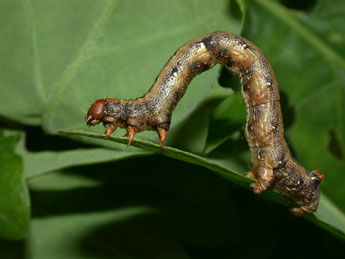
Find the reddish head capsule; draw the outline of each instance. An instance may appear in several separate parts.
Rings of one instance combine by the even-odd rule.
[[[99,99],[94,102],[89,109],[87,114],[85,118],[85,121],[88,126],[94,126],[99,123],[102,122],[104,111],[106,99]]]

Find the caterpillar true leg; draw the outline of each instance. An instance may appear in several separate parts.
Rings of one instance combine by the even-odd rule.
[[[107,140],[110,136],[112,132],[116,130],[116,126],[114,125],[108,125],[107,124],[105,133],[105,137]]]

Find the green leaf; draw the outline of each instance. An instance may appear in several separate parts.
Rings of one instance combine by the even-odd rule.
[[[35,125],[39,125],[41,120],[40,117],[44,104],[44,95],[40,78],[39,61],[37,58],[37,46],[34,40],[36,33],[35,28],[32,26],[33,22],[33,13],[29,1],[17,1],[5,0],[0,2],[0,17],[2,17],[2,24],[0,31],[2,38],[0,42],[0,70],[2,75],[0,79],[1,100],[0,111],[0,115],[25,123]]]
[[[22,167],[22,161],[20,157],[14,153],[14,149],[16,142],[19,139],[15,136],[5,136],[3,130],[0,130],[0,206],[0,237],[8,239],[16,240],[24,238],[28,234],[30,211],[30,203],[26,183],[23,176]]]
[[[79,167],[53,173],[30,179],[29,184],[33,199],[34,209],[31,234],[27,241],[29,252],[36,258],[44,258],[51,255],[58,257],[64,256],[68,258],[84,258],[88,256],[103,258],[107,255],[116,258],[166,258],[170,256],[174,258],[183,258],[187,252],[185,242],[198,246],[216,247],[239,243],[238,236],[233,235],[233,230],[242,231],[238,224],[239,218],[227,192],[230,188],[222,179],[208,173],[206,169],[163,157],[152,156],[148,158],[140,158],[126,162],[109,163],[98,166]],[[149,170],[142,170],[145,163],[152,165]],[[200,227],[190,227],[190,221]],[[212,191],[210,194],[205,189]]]
[[[177,125],[174,131],[169,131],[169,136],[166,141],[166,145],[170,145],[183,150],[187,150],[193,153],[199,154],[204,152],[205,146],[212,131],[212,125],[210,125],[210,118],[212,115],[211,110],[218,105],[227,97],[233,95],[233,90],[222,87],[215,83],[211,88],[207,97],[202,101],[200,103],[193,113],[187,117]],[[154,141],[158,143],[160,139],[156,137]],[[208,131],[210,127],[211,133]]]
[[[104,148],[80,148],[73,150],[53,151],[49,150],[32,152],[34,151],[28,151],[25,146],[25,139],[24,134],[21,134],[21,138],[18,142],[15,149],[17,154],[20,155],[23,161],[24,173],[25,178],[37,177],[45,173],[73,166],[79,166],[112,161],[116,161],[133,157],[152,155],[151,153],[140,150],[134,148],[130,148],[126,151],[106,149]]]
[[[134,140],[133,145],[140,148],[176,159],[201,166],[211,170],[228,180],[249,189],[249,183],[255,181],[235,171],[228,167],[223,166],[218,162],[208,158],[199,156],[188,152],[169,147],[161,147],[157,144],[141,140]],[[325,227],[326,230],[338,235],[345,240],[345,215],[323,195],[323,197],[320,202],[320,206],[316,214],[306,216],[306,218],[319,225]],[[104,138],[104,135],[100,134],[91,133],[83,131],[61,131],[62,134],[68,134],[81,135],[100,139]],[[283,204],[289,204],[286,198],[274,191],[275,192],[268,192],[267,196],[271,199],[278,201]],[[128,139],[124,138],[112,137],[111,135],[110,140],[125,144],[127,143]]]
[[[128,0],[124,1],[114,0],[95,1],[91,0],[53,0],[48,2],[43,0],[25,1],[20,2],[7,0],[0,3],[1,17],[6,20],[5,35],[7,35],[0,44],[1,53],[0,68],[4,73],[0,86],[3,98],[0,104],[0,114],[25,124],[41,124],[48,133],[55,133],[59,130],[86,128],[83,118],[92,102],[96,99],[110,97],[126,99],[141,96],[146,92],[165,63],[178,47],[194,37],[215,30],[228,30],[239,33],[241,20],[228,14],[233,7],[227,0],[216,0],[211,2],[207,0],[193,1],[176,0],[172,2],[159,0],[143,1]],[[185,126],[186,119],[193,115],[201,103],[209,94],[211,87],[216,81],[217,68],[197,77],[174,113],[171,134]],[[204,119],[198,122],[204,133],[200,139],[199,151],[203,149],[207,132],[208,120]],[[156,139],[156,134],[144,133],[138,137]],[[195,132],[187,132],[186,139],[196,136]],[[100,126],[89,130],[99,132],[104,131]],[[194,145],[184,144],[186,148],[195,148],[195,141]],[[12,101],[15,92],[16,102]],[[119,130],[116,134],[125,134]],[[202,83],[204,87],[196,87]]]
[[[73,166],[77,166],[84,165],[107,162],[112,161],[116,161],[133,157],[146,156],[151,154],[147,152],[133,151],[121,151],[111,150],[100,148],[92,148],[83,150],[69,151],[53,152],[55,151],[31,152],[22,154],[24,165],[25,171],[24,169],[25,177],[28,178],[35,177],[48,172],[59,169],[66,168]]]
[[[175,258],[188,258],[181,243],[174,234],[170,234],[168,230],[158,229],[166,222],[155,215],[158,213],[153,208],[137,207],[130,207],[107,212],[103,212],[71,215],[67,217],[54,217],[50,218],[33,220],[32,226],[34,233],[29,243],[30,254],[37,258],[54,258],[58,259],[62,256],[75,259],[80,258],[89,258],[94,254],[98,259],[101,254],[110,256],[100,258],[121,258],[125,259],[142,258],[165,258],[172,256]],[[65,233],[69,233],[67,239]],[[53,242],[47,242],[48,239]],[[165,225],[167,229],[170,227]]]
[[[208,135],[207,144],[205,149],[205,153],[209,153],[218,147],[235,134],[239,135],[238,134],[240,129],[245,125],[246,117],[245,108],[240,91],[235,94],[231,96],[225,100],[211,113],[210,126],[210,130]]]
[[[331,255],[343,250],[343,243],[300,218],[292,218],[284,206],[264,201],[249,191],[235,185],[202,167],[157,155],[148,157],[84,167],[76,167],[44,175],[30,179],[29,183],[33,204],[33,217],[31,233],[26,242],[26,253],[35,258],[116,258],[169,258],[172,254],[174,258],[197,258],[201,255],[205,258],[223,258],[231,257],[238,258],[265,257],[274,254],[294,255],[298,253],[302,258],[317,257],[321,253]],[[317,242],[318,249],[305,249],[306,242]],[[285,239],[294,250],[286,250]],[[248,250],[248,239],[252,241]],[[12,255],[6,258],[17,258]],[[266,246],[269,239],[270,245]]]

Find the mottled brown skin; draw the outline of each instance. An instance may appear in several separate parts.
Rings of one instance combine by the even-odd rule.
[[[291,208],[292,213],[296,215],[304,215],[313,212],[317,209],[320,197],[320,182],[323,176],[314,171],[309,171],[305,169],[294,160],[285,141],[278,86],[274,73],[267,59],[261,50],[248,40],[228,32],[217,31],[199,37],[183,45],[169,60],[161,71],[152,87],[143,97],[134,100],[102,99],[98,100],[92,104],[85,119],[88,126],[94,126],[102,121],[106,129],[106,139],[118,127],[127,129],[129,139],[128,146],[132,143],[135,133],[146,130],[154,130],[159,134],[161,146],[165,143],[166,134],[169,128],[173,111],[179,101],[183,96],[191,80],[198,74],[213,67],[216,63],[220,63],[241,77],[242,83],[242,95],[248,111],[246,130],[246,136],[251,152],[251,169],[247,176],[257,179],[256,183],[253,187],[255,193],[261,193],[273,186],[296,201],[296,206]]]

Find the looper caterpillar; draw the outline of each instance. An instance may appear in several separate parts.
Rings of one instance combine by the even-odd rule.
[[[242,95],[248,111],[246,130],[246,136],[251,152],[251,169],[247,175],[256,179],[256,183],[253,187],[255,193],[262,193],[268,188],[274,186],[279,190],[293,199],[298,204],[290,209],[294,215],[303,215],[314,212],[317,208],[320,198],[320,183],[325,175],[318,174],[318,170],[308,171],[293,159],[284,137],[284,131],[281,111],[278,85],[272,67],[263,53],[258,47],[246,39],[228,32],[216,31],[199,37],[188,42],[179,49],[164,66],[150,90],[142,97],[134,100],[100,99],[94,102],[89,109],[85,119],[88,126],[94,126],[102,122],[106,129],[106,139],[118,127],[127,129],[127,134],[129,138],[128,145],[131,145],[135,134],[145,130],[154,130],[159,134],[161,146],[164,144],[171,120],[173,111],[179,101],[183,96],[191,80],[197,75],[219,63],[240,76],[242,81]]]

